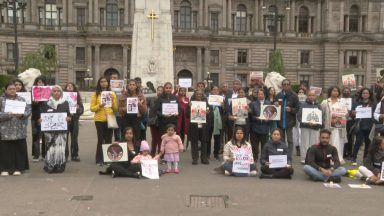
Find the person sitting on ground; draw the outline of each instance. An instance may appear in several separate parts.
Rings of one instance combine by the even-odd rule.
[[[261,165],[261,173],[260,178],[284,178],[291,179],[291,175],[292,175],[294,171],[292,167],[292,161],[291,156],[288,152],[288,147],[281,139],[281,130],[277,128],[272,130],[271,134],[272,139],[268,141],[262,149],[260,161]],[[274,155],[287,155],[287,163],[286,167],[278,168],[270,168],[269,156]]]
[[[305,162],[304,171],[312,180],[316,181],[333,182],[337,183],[341,181],[341,176],[346,175],[346,169],[340,166],[340,162],[337,151],[336,147],[332,146],[330,143],[331,132],[325,128],[320,131],[320,143],[313,145],[308,149]]]
[[[245,139],[245,133],[243,128],[241,127],[236,127],[234,131],[234,136],[232,140],[227,143],[224,147],[223,160],[224,158],[224,166],[223,164],[225,175],[242,176],[248,176],[248,174],[241,173],[237,173],[232,171],[233,167],[233,164],[236,158],[235,157],[235,152],[239,152],[248,153],[248,157],[250,165],[250,171],[249,176],[255,176],[257,175],[256,166],[253,159],[252,148],[250,144],[251,143],[246,142]]]
[[[380,180],[381,174],[382,176],[381,170],[384,159],[384,137],[382,136],[377,136],[379,137],[375,137],[369,150],[367,155],[364,159],[363,166],[360,166],[358,170],[362,175],[362,176],[366,178],[366,182],[367,184],[371,184],[384,185],[384,181]]]

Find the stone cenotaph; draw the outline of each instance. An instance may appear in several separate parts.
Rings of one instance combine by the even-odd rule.
[[[172,32],[171,17],[170,0],[139,0],[135,2],[134,21],[132,42],[130,78],[141,77],[142,79],[143,86],[145,86],[146,82],[150,81],[156,86],[169,82],[173,83],[174,79],[173,62],[173,55]]]

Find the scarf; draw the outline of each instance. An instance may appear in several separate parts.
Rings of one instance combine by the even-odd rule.
[[[50,97],[49,102],[48,100],[47,105],[56,110],[58,105],[64,103],[65,101],[66,100],[62,97],[58,100],[56,100],[52,97]]]
[[[218,107],[215,107],[214,110],[214,125],[213,134],[216,135],[220,135],[220,131],[222,128],[222,124],[220,112]]]

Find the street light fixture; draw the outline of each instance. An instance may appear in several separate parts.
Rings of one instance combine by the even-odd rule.
[[[18,40],[18,36],[17,23],[18,25],[17,16],[17,11],[20,10],[24,10],[26,6],[27,5],[26,0],[8,0],[8,8],[13,10],[13,19],[14,37],[15,42],[14,45],[14,59],[15,69],[15,73],[18,73],[19,67],[19,57]],[[7,16],[8,14],[8,9],[7,11]]]
[[[213,81],[210,76],[210,72],[208,71],[207,70],[207,75],[206,79],[207,85],[208,90],[210,90],[211,85]]]
[[[273,33],[273,39],[274,51],[276,50],[277,42],[278,27],[278,23],[283,21],[285,16],[282,14],[278,14],[278,11],[276,6],[274,4],[271,9],[267,12],[267,14],[266,18],[268,22],[267,25]],[[284,0],[285,2],[286,10],[288,11],[290,10],[289,1],[290,0]],[[266,9],[266,7],[264,4],[261,8]],[[276,2],[278,0],[275,0],[275,4]]]
[[[90,90],[90,82],[93,81],[93,78],[90,74],[90,69],[87,69],[87,75],[88,76],[84,77],[84,81],[88,82],[87,83],[87,89]]]

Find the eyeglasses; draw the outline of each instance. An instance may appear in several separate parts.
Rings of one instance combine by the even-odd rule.
[[[281,85],[285,86],[289,86],[291,84],[289,83],[285,83]]]

